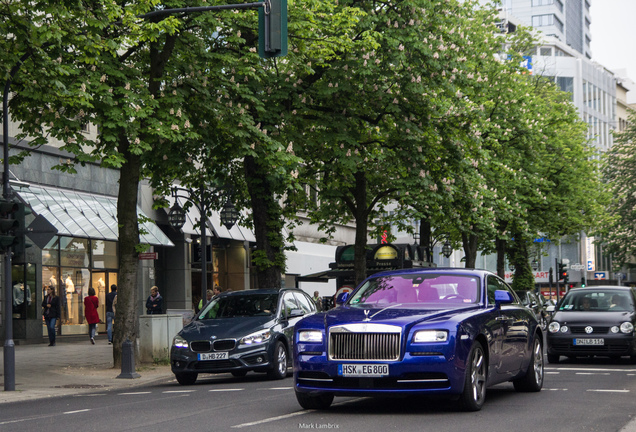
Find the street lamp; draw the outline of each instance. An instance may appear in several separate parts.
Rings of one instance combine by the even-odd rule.
[[[175,203],[171,208],[168,215],[168,219],[171,226],[178,230],[182,228],[186,220],[186,215],[185,211],[178,202],[178,198],[182,198],[188,201],[197,207],[200,213],[201,251],[200,255],[201,261],[201,299],[206,299],[207,283],[207,243],[206,226],[207,214],[214,199],[218,199],[218,193],[222,188],[207,187],[202,183],[198,191],[192,189],[181,187],[176,187],[172,189],[172,195],[175,199]],[[220,212],[221,222],[228,230],[238,221],[238,213],[229,196]]]
[[[452,247],[449,240],[447,239],[444,244],[442,248],[442,254],[447,258],[449,258],[453,251]]]

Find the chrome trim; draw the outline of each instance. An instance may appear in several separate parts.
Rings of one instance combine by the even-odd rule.
[[[447,382],[450,380],[446,379],[416,379],[412,380],[397,380],[398,383],[403,383],[422,382]]]
[[[329,378],[322,378],[324,379],[316,378],[310,378],[298,377],[298,380],[316,381],[327,382],[333,382],[333,379]]]
[[[354,323],[330,327],[328,334],[328,359],[333,360],[356,361],[394,361],[399,359],[401,354],[402,330],[400,326],[366,323]]]

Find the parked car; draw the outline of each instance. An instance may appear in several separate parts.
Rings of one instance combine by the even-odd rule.
[[[567,356],[573,358],[579,356],[604,356],[613,357],[630,356],[632,360],[636,362],[636,336],[634,330],[636,323],[636,314],[635,310],[636,294],[633,288],[613,286],[593,286],[595,287],[577,288],[571,289],[558,304],[548,328],[547,339],[548,363],[556,363],[560,360],[560,356]]]
[[[523,305],[529,308],[533,311],[543,330],[545,331],[547,327],[547,323],[549,319],[549,313],[546,309],[542,297],[531,291],[516,291]]]
[[[245,376],[248,371],[266,372],[271,379],[281,379],[286,377],[288,367],[291,363],[292,335],[294,325],[300,318],[315,313],[316,307],[310,296],[298,289],[266,290],[263,289],[223,293],[215,297],[195,316],[194,320],[183,328],[173,340],[170,356],[171,368],[178,382],[183,385],[190,385],[195,383],[199,373],[214,373],[229,372],[236,376]]]
[[[511,380],[517,390],[536,392],[542,388],[544,374],[543,333],[532,311],[522,305],[518,297],[504,281],[493,273],[484,270],[427,268],[397,270],[373,274],[352,292],[339,296],[337,308],[304,318],[296,324],[294,332],[294,386],[298,402],[304,409],[328,409],[335,396],[456,395],[463,410],[474,411],[482,408],[488,386]]]

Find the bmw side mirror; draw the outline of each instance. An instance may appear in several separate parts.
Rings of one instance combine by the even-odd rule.
[[[336,306],[339,306],[345,303],[348,299],[350,294],[349,292],[347,292],[339,294],[336,300]]]
[[[513,303],[514,300],[511,293],[509,291],[503,290],[496,290],[495,293],[495,307],[499,307],[503,304],[509,304]]]
[[[304,316],[304,311],[301,309],[292,309],[289,311],[288,318],[293,318],[297,317]]]

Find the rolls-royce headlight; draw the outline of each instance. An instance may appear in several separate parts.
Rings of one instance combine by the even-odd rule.
[[[271,336],[270,330],[263,330],[258,332],[253,333],[240,339],[239,345],[254,345],[263,343],[269,340]]]
[[[178,335],[173,338],[173,346],[176,348],[186,348],[187,350],[188,346],[189,348],[188,341],[186,340],[182,337]]]
[[[559,332],[560,328],[561,327],[559,322],[553,321],[549,324],[549,325],[548,329],[550,333],[555,333]]]
[[[413,338],[413,342],[417,343],[432,342],[443,342],[447,341],[448,335],[448,331],[432,330],[422,330],[416,332]]]
[[[321,331],[317,330],[301,330],[298,334],[298,342],[315,343],[323,343],[323,335]]]
[[[620,329],[622,333],[626,333],[627,334],[633,332],[634,328],[633,324],[630,322],[625,322],[621,324]]]

